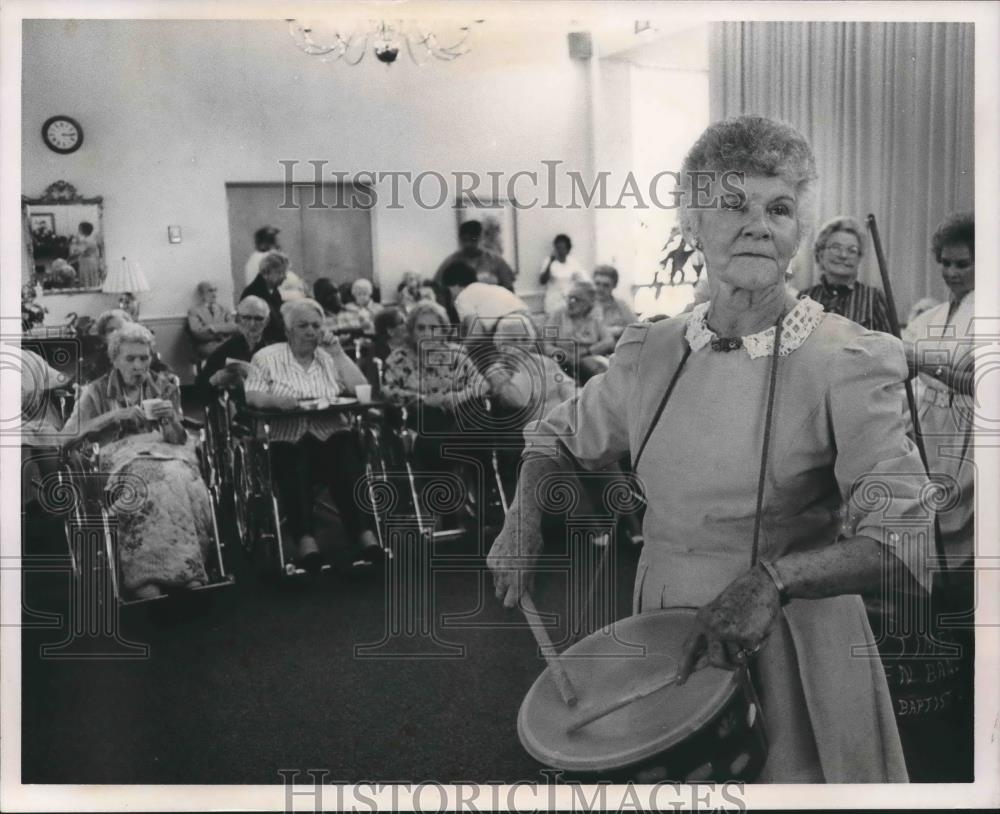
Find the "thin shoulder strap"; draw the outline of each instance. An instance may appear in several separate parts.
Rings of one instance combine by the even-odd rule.
[[[774,342],[771,359],[769,382],[758,484],[752,546],[750,567],[756,567],[759,557],[759,545],[763,511],[763,504],[773,416],[773,411],[776,389],[777,374],[784,315],[783,311],[776,324]]]
[[[636,471],[642,455],[657,425],[688,358],[691,352],[691,346],[685,342],[685,350],[679,364],[671,378],[667,387],[632,461],[632,472]]]

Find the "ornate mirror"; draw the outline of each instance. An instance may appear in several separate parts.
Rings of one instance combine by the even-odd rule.
[[[102,197],[82,197],[70,183],[60,180],[49,186],[40,198],[21,197],[26,234],[30,239],[31,262],[34,278],[31,282],[39,284],[45,293],[67,293],[100,290],[106,271],[102,215],[103,210]]]

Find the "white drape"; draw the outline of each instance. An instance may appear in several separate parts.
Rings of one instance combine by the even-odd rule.
[[[928,295],[943,300],[948,295],[929,249],[933,229],[950,212],[974,208],[974,25],[945,23],[724,22],[713,25],[710,44],[710,85],[712,121],[749,112],[780,119],[794,125],[812,143],[819,169],[816,221],[795,263],[795,285],[801,288],[818,281],[811,248],[819,224],[836,214],[850,214],[863,223],[868,212],[876,214],[898,310],[904,320],[913,302]],[[859,274],[862,282],[881,285],[873,253],[870,249]]]

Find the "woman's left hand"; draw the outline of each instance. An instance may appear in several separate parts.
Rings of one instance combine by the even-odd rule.
[[[683,683],[691,672],[707,664],[724,669],[735,669],[745,663],[748,655],[757,652],[770,632],[780,608],[780,595],[774,582],[763,568],[755,567],[737,578],[713,600],[698,611],[694,629],[684,644],[678,683]]]

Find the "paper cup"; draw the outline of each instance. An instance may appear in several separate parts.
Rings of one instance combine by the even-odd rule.
[[[372,387],[369,383],[365,385],[355,385],[355,395],[359,402],[363,403],[367,403],[371,401],[372,393]]]
[[[153,399],[147,399],[142,401],[141,403],[144,414],[147,420],[154,420],[153,409],[163,401],[155,398]]]

